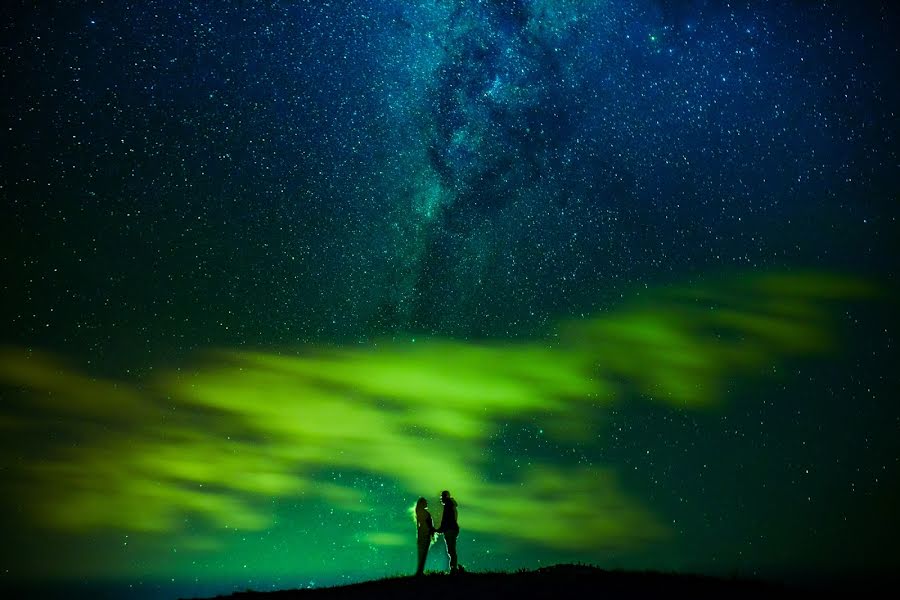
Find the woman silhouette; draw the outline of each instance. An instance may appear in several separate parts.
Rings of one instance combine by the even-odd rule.
[[[420,497],[417,502],[415,508],[415,515],[417,530],[418,564],[415,575],[419,576],[423,575],[425,563],[427,558],[428,551],[435,538],[435,530],[432,518],[427,508],[427,501],[424,497]]]

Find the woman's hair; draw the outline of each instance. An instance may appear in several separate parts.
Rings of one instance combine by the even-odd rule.
[[[416,527],[420,523],[427,520],[426,514],[426,508],[428,505],[428,501],[424,498],[419,498],[416,502],[416,507],[410,510],[412,513],[413,519],[416,523]]]
[[[429,514],[427,511],[427,501],[424,497],[420,497],[417,502],[414,509],[414,516],[417,527],[421,533],[421,527],[429,522]],[[428,529],[431,529],[431,534],[430,538],[432,544],[436,539],[436,534],[434,533],[433,525]]]
[[[415,519],[417,524],[423,522],[427,520],[426,513],[427,501],[424,497],[420,497],[417,502],[415,506]]]

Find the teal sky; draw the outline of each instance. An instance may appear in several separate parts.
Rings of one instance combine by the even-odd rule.
[[[143,2],[22,5],[4,9],[0,76],[5,83],[0,238],[0,517],[6,541],[0,554],[0,585],[150,598],[323,585],[413,572],[416,552],[410,507],[424,495],[438,519],[442,488],[459,500],[460,562],[472,570],[510,570],[563,562],[800,580],[883,575],[897,570],[900,413],[896,405],[897,151],[896,17],[878,3],[772,2],[762,8],[700,0],[463,0],[209,3]],[[444,570],[447,561],[439,539],[427,567]]]

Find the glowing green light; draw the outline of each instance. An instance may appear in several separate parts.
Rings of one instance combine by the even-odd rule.
[[[465,508],[466,530],[563,550],[587,550],[600,541],[608,547],[626,548],[668,535],[662,521],[622,487],[613,468],[561,466],[547,458],[531,457],[513,479],[491,480],[484,449],[502,424],[522,419],[541,423],[540,435],[560,441],[593,437],[597,407],[619,401],[629,387],[664,405],[698,410],[722,402],[719,386],[732,374],[754,372],[781,356],[814,354],[831,348],[828,301],[865,295],[870,290],[858,281],[816,274],[749,276],[705,286],[661,289],[603,316],[565,323],[553,343],[482,344],[434,339],[360,349],[307,349],[292,356],[262,352],[227,351],[214,354],[198,368],[181,367],[138,386],[83,375],[44,355],[17,349],[0,349],[0,382],[31,390],[22,406],[4,407],[0,427],[9,440],[20,434],[25,445],[31,430],[43,423],[56,422],[65,431],[34,451],[1,455],[0,466],[21,486],[33,520],[42,527],[62,531],[120,530],[176,534],[187,519],[199,519],[214,530],[262,530],[273,526],[272,498],[290,498],[349,511],[365,510],[364,491],[322,472],[358,472],[391,483],[413,498],[428,490],[452,489],[457,497],[479,499]],[[366,543],[388,547],[400,546],[408,532],[384,530],[364,533]]]

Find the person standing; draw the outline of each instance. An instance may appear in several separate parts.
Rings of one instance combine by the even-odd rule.
[[[434,540],[435,530],[432,517],[427,509],[427,501],[424,497],[420,497],[417,502],[415,508],[415,516],[417,528],[417,538],[418,560],[417,569],[415,575],[420,576],[424,574],[424,567],[426,562],[428,551]]]
[[[445,490],[441,494],[441,502],[443,506],[442,516],[440,526],[436,529],[437,533],[443,534],[448,554],[450,574],[455,574],[461,572],[458,565],[457,548],[457,539],[459,535],[458,514],[458,505],[455,499],[451,496],[449,491]]]

